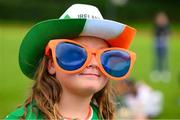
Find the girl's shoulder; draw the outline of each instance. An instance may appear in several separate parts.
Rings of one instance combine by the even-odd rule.
[[[23,117],[24,111],[23,107],[20,107],[18,108],[14,111],[9,114],[5,117],[5,120],[14,119],[19,119],[22,115]]]
[[[32,104],[34,103],[30,104],[27,106],[27,110],[25,119],[43,119],[43,116],[39,109],[35,106]],[[25,107],[24,106],[20,106],[22,107],[19,107],[14,111],[9,114],[5,117],[5,120],[15,119],[19,119],[24,115],[25,111]]]
[[[32,103],[27,106],[27,111],[25,119],[31,119],[29,120],[34,119],[43,119],[43,115],[39,109]],[[25,111],[25,107],[23,106],[22,106],[18,108],[14,111],[9,114],[5,117],[5,120],[18,119],[19,119],[24,115]],[[93,114],[92,119],[95,120],[99,119],[98,115],[99,109],[95,104],[91,103],[91,106],[93,110]]]

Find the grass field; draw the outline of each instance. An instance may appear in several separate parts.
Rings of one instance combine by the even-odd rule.
[[[130,49],[137,53],[137,59],[131,75],[136,79],[144,81],[155,89],[163,92],[164,96],[164,105],[163,110],[161,114],[158,118],[163,119],[167,118],[170,119],[176,118],[180,119],[180,62],[179,64],[180,58],[180,24],[172,24],[172,31],[171,38],[169,44],[169,59],[171,75],[172,75],[170,82],[166,83],[162,82],[151,82],[149,76],[152,69],[153,61],[153,48],[152,28],[151,24],[145,23],[147,24],[132,24],[138,31],[135,39]],[[29,91],[33,82],[27,78],[22,74],[18,65],[18,51],[20,43],[23,37],[32,24],[22,23],[8,23],[0,22],[0,118],[3,118],[7,114],[15,109],[18,105],[22,104],[29,93]]]

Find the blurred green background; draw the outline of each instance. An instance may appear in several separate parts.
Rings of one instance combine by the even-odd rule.
[[[25,34],[29,29],[35,23],[43,20],[57,18],[71,5],[75,3],[86,3],[91,4],[97,6],[105,18],[115,20],[120,22],[125,23],[136,28],[137,30],[137,34],[131,46],[130,50],[135,51],[137,55],[137,59],[131,75],[133,77],[137,80],[141,80],[145,82],[154,89],[159,90],[163,93],[164,97],[163,109],[161,113],[157,118],[162,119],[180,119],[180,66],[179,62],[180,58],[180,16],[178,11],[180,11],[180,2],[177,0],[168,1],[162,0],[105,0],[99,0],[95,1],[91,0],[70,0],[30,0],[32,1],[24,0],[16,0],[10,1],[0,0],[0,118],[2,118],[10,112],[14,110],[17,106],[22,104],[28,95],[31,89],[33,82],[24,76],[20,70],[18,63],[18,52],[21,41]],[[153,21],[155,14],[159,11],[165,11],[170,19],[171,31],[170,39],[169,44],[169,67],[171,74],[171,80],[167,83],[160,81],[155,82],[150,80],[150,73],[152,72],[154,56],[153,45],[154,40],[153,35]]]

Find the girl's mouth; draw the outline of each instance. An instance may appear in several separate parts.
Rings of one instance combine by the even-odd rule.
[[[88,77],[100,77],[100,75],[95,73],[81,73],[78,75],[82,75]]]

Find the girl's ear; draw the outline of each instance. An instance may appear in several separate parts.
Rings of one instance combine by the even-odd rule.
[[[54,60],[50,59],[48,61],[48,70],[49,74],[54,75],[56,72],[55,66],[53,61]]]

